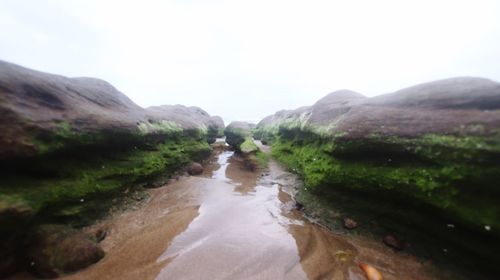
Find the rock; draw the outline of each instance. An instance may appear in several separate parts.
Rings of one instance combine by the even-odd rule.
[[[304,205],[296,201],[295,203],[295,207],[298,211],[302,211],[304,209]]]
[[[199,163],[193,162],[188,168],[188,173],[191,175],[198,175],[202,173],[203,171],[203,166]]]
[[[358,266],[362,269],[366,276],[368,280],[383,280],[383,276],[382,275],[377,269],[370,265],[365,263],[359,263]]]
[[[1,254],[0,261],[0,279],[7,278],[7,276],[16,272],[22,267],[22,260],[24,256],[23,248],[25,247],[25,237],[27,233],[26,229],[29,228],[30,221],[33,219],[34,212],[32,208],[24,201],[9,200],[3,201],[0,198],[0,250]]]
[[[124,188],[132,185],[157,186],[161,181],[154,182],[155,178],[168,177],[175,171],[194,161],[198,161],[209,155],[211,150],[207,143],[224,129],[221,118],[211,116],[201,108],[178,105],[153,107],[145,109],[139,106],[110,84],[96,78],[72,78],[36,71],[0,60],[0,167],[0,177],[9,179],[0,181],[0,250],[4,256],[0,262],[0,279],[5,268],[25,259],[24,250],[12,249],[14,244],[23,245],[26,232],[25,221],[35,225],[43,220],[64,220],[79,226],[83,226],[108,212],[114,194],[121,194]],[[21,219],[18,215],[11,215],[17,207],[11,207],[13,202],[25,205],[30,209],[30,216]]]
[[[80,232],[62,225],[41,225],[33,233],[31,240],[31,245],[28,252],[28,259],[31,265],[30,269],[39,277],[48,278],[54,278],[86,267],[100,260],[104,255],[104,251],[94,242],[89,238]]]
[[[332,135],[345,134],[348,139],[378,135],[387,135],[403,137],[416,137],[431,133],[444,134],[455,134],[459,131],[471,135],[486,135],[495,131],[500,125],[500,84],[487,79],[466,77],[459,77],[422,84],[388,94],[367,98],[358,93],[346,90],[336,91],[319,100],[312,106],[301,107],[294,110],[283,110],[265,118],[257,124],[256,129],[260,134],[276,134],[280,124],[287,123],[289,128],[298,128],[325,133]]]
[[[162,122],[165,127],[180,128],[194,132],[206,130],[206,138],[209,143],[213,143],[218,135],[221,135],[224,128],[224,121],[218,116],[211,116],[201,108],[193,106],[189,107],[181,105],[162,105],[160,106],[153,106],[146,109],[147,118],[152,121],[151,129],[154,129],[156,123],[160,120],[160,125]]]
[[[238,150],[241,144],[247,139],[251,138],[253,125],[247,122],[233,121],[225,128],[224,133],[226,137],[226,142],[237,150]]]
[[[358,226],[357,222],[350,218],[347,218],[347,217],[343,219],[343,227],[347,229],[354,229],[358,227]]]
[[[404,245],[403,244],[395,235],[391,234],[388,234],[384,236],[383,239],[384,244],[392,248],[397,250],[401,250],[404,249]]]
[[[317,101],[310,109],[310,114],[307,122],[317,124],[326,124],[350,111],[352,107],[356,105],[360,101],[366,100],[366,97],[359,93],[347,90],[340,90],[335,92],[331,93]]]
[[[96,242],[99,243],[105,239],[108,233],[109,232],[105,229],[101,228],[97,230],[94,235]]]
[[[8,62],[0,61],[0,112],[2,116],[0,123],[0,160],[15,157],[28,157],[64,148],[69,145],[78,144],[79,138],[85,136],[85,145],[120,138],[122,143],[126,137],[133,138],[139,133],[146,134],[167,134],[178,129],[207,131],[207,138],[215,138],[225,128],[222,119],[216,116],[213,117],[199,107],[188,107],[180,105],[169,105],[150,107],[146,109],[140,107],[106,81],[93,78],[69,78],[28,69]]]
[[[404,231],[415,232],[425,240],[441,239],[435,243],[448,242],[449,228],[442,228],[442,220],[462,226],[453,230],[454,236],[468,236],[473,233],[476,238],[468,238],[467,244],[456,244],[458,251],[471,252],[466,258],[473,260],[480,258],[489,259],[491,263],[498,258],[494,250],[484,250],[491,242],[482,237],[483,226],[500,227],[500,220],[493,213],[500,213],[500,203],[491,199],[497,197],[500,166],[500,83],[483,78],[459,77],[421,84],[391,93],[368,98],[358,93],[346,90],[337,91],[329,94],[312,105],[292,110],[281,110],[257,123],[254,134],[263,139],[271,139],[273,155],[303,177],[311,196],[311,208],[317,200],[338,210],[347,212],[356,209],[361,216],[382,217],[384,230],[390,231],[396,229],[406,236],[401,224],[407,225]],[[500,235],[497,231],[492,238],[496,244],[500,244]],[[432,245],[423,250],[433,251]],[[393,246],[401,249],[401,243]],[[324,222],[329,222],[327,217],[323,217]],[[427,221],[424,228],[421,221]],[[424,246],[418,244],[419,250]]]
[[[219,116],[212,116],[210,119],[210,125],[212,129],[212,130],[216,130],[217,132],[215,135],[216,138],[219,138],[224,137],[224,131],[225,125],[223,119]]]

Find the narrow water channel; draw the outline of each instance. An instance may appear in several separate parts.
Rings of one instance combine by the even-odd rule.
[[[110,235],[102,244],[107,253],[106,257],[94,266],[66,278],[71,279],[275,279],[367,279],[358,264],[367,263],[378,269],[386,279],[434,279],[428,265],[402,252],[396,252],[377,241],[364,237],[334,234],[307,220],[295,209],[292,197],[293,185],[301,182],[293,175],[284,170],[274,161],[270,161],[268,169],[264,173],[246,170],[241,159],[230,151],[219,151],[213,155],[212,162],[205,166],[205,171],[202,175],[185,178],[161,188],[151,190],[151,201],[140,209],[113,218],[101,225],[109,227]]]

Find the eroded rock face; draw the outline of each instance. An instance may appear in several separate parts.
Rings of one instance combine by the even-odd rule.
[[[31,245],[28,254],[30,268],[37,276],[45,278],[53,278],[61,276],[66,273],[72,272],[88,266],[98,261],[104,256],[104,252],[93,240],[81,233],[68,227],[60,225],[41,225],[31,234]]]
[[[367,98],[358,93],[344,90],[331,93],[311,106],[279,112],[262,120],[256,127],[256,136],[268,141],[272,146],[273,153],[281,162],[304,176],[306,187],[299,192],[306,193],[310,203],[304,202],[309,214],[322,212],[312,210],[315,206],[314,197],[327,198],[330,206],[335,205],[347,215],[357,213],[354,219],[362,224],[374,222],[389,231],[396,230],[403,240],[426,237],[426,243],[416,246],[426,254],[443,255],[440,246],[453,249],[461,258],[468,259],[469,265],[480,256],[490,260],[498,259],[498,252],[490,249],[492,243],[500,245],[500,231],[492,233],[484,228],[499,228],[500,204],[497,198],[500,167],[500,84],[487,79],[464,77],[426,83],[388,94]],[[462,224],[452,231],[446,230],[444,220],[454,224]],[[473,264],[488,266],[487,262]],[[424,223],[425,229],[419,228]],[[483,269],[494,269],[490,266]]]

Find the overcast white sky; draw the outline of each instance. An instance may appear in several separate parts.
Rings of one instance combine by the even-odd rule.
[[[354,90],[369,96],[390,92],[423,82],[455,76],[480,76],[500,81],[500,1],[438,1],[372,1],[259,0],[237,1],[182,0],[172,1],[136,1],[0,0],[0,59],[16,63],[34,69],[71,76],[90,76],[105,79],[143,107],[165,104],[199,105],[211,114],[221,115],[225,120],[245,120],[256,121],[281,109],[288,109],[311,104],[328,93],[343,88]]]

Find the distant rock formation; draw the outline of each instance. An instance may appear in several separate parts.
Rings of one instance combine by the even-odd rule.
[[[246,140],[251,138],[252,134],[253,125],[247,122],[237,121],[233,121],[226,127],[224,133],[226,137],[226,142],[233,147],[238,150],[240,149],[240,145],[242,145]]]

